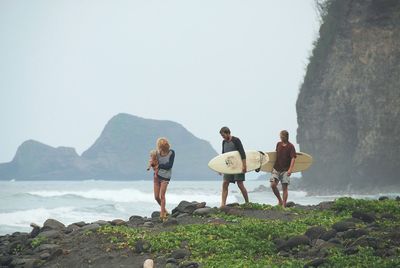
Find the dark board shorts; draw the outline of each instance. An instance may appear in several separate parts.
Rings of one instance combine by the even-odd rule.
[[[159,183],[161,183],[163,181],[169,182],[170,180],[170,178],[166,178],[162,177],[159,175],[158,176]]]
[[[245,181],[245,174],[243,173],[239,174],[225,174],[223,175],[223,179],[230,182],[231,183],[235,183],[237,181]]]

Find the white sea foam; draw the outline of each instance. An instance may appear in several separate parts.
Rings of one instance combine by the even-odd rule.
[[[90,199],[94,199],[120,203],[134,203],[139,202],[150,203],[154,203],[154,194],[151,192],[145,192],[134,189],[118,189],[114,190],[94,189],[83,191],[59,191],[55,190],[43,191],[30,191],[29,194],[36,196],[51,198],[52,197],[75,196]],[[167,203],[176,204],[183,200],[194,201],[206,201],[212,203],[216,203],[220,201],[220,195],[216,193],[198,193],[190,191],[186,191],[179,194],[174,192],[166,193]],[[228,202],[237,202],[236,196],[232,195],[228,197]]]

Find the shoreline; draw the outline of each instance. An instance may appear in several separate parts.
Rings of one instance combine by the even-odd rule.
[[[365,258],[365,253],[374,256],[376,263],[395,263],[400,265],[398,250],[400,246],[400,197],[393,199],[382,197],[378,200],[369,200],[345,198],[308,206],[289,202],[287,210],[276,206],[255,203],[243,204],[232,204],[222,209],[207,207],[205,202],[191,202],[183,201],[171,211],[171,215],[166,223],[160,221],[158,212],[153,212],[151,217],[131,216],[127,221],[120,219],[109,221],[100,220],[92,223],[77,222],[66,226],[62,223],[49,218],[40,226],[33,224],[31,233],[14,233],[0,237],[0,265],[11,267],[64,267],[68,266],[109,267],[117,266],[126,267],[142,267],[146,259],[152,259],[158,267],[213,267],[218,264],[237,265],[238,261],[234,258],[226,259],[224,252],[239,253],[245,257],[243,265],[256,266],[266,265],[271,261],[279,266],[291,264],[295,267],[302,267],[313,262],[329,263],[340,257],[344,264],[350,264],[351,260]],[[215,245],[209,249],[210,243]],[[388,240],[388,234],[392,239]]]

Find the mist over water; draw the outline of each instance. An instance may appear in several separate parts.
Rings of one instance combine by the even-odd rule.
[[[57,219],[67,225],[78,221],[93,222],[99,220],[112,220],[118,218],[128,220],[130,216],[137,215],[149,217],[153,211],[158,211],[159,207],[153,197],[153,183],[150,179],[139,181],[75,181],[14,181],[0,182],[0,235],[20,231],[28,232],[31,230],[30,223],[42,225],[45,220],[49,218]],[[213,181],[171,181],[167,193],[167,208],[170,212],[181,200],[205,202],[212,207],[220,205],[221,181],[217,179]],[[277,202],[275,197],[269,189],[264,192],[252,192],[261,185],[269,187],[267,180],[247,180],[245,184],[249,192],[250,201],[275,205]],[[289,200],[305,205],[312,204],[318,204],[319,202],[333,200],[340,196],[307,196],[307,192],[299,191],[289,191]],[[231,184],[229,188],[228,203],[237,202],[244,202],[239,190],[236,185]],[[380,195],[374,196],[358,195],[351,197],[368,198],[376,198]]]

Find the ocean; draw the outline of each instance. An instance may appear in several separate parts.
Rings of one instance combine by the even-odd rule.
[[[135,181],[104,181],[100,180],[72,181],[0,181],[0,235],[9,234],[17,231],[22,232],[31,232],[30,223],[35,223],[41,226],[46,219],[51,218],[61,221],[66,225],[79,221],[92,222],[99,220],[108,220],[119,219],[128,220],[131,215],[150,216],[153,211],[159,211],[159,207],[153,197],[153,183],[150,179]],[[172,181],[169,185],[166,197],[167,208],[170,212],[181,200],[204,202],[211,207],[220,205],[221,191],[221,180],[207,181]],[[277,200],[269,188],[263,192],[251,192],[261,185],[269,187],[269,182],[257,180],[246,180],[245,185],[249,193],[250,202],[271,204],[276,206]],[[330,201],[341,196],[307,196],[307,192],[299,191],[293,191],[289,190],[289,200],[304,205],[317,204],[323,201]],[[236,185],[231,184],[229,188],[228,203],[237,202],[241,203],[244,201],[240,192]],[[380,195],[373,196],[368,195],[351,196],[357,198],[376,198]]]

